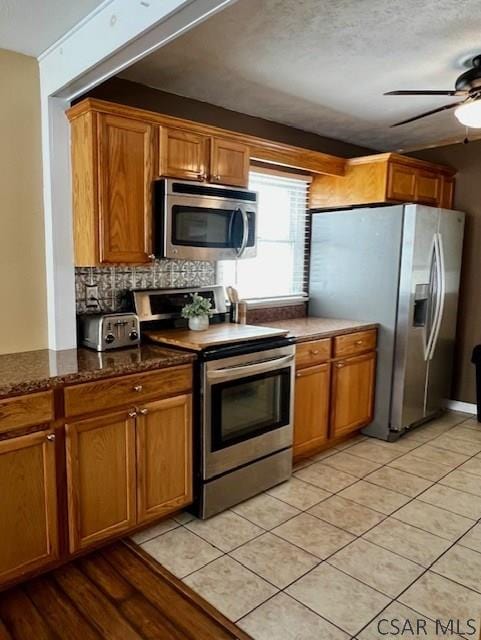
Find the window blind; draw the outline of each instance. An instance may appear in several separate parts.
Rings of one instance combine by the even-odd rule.
[[[249,189],[258,191],[257,238],[257,257],[230,261],[220,261],[217,266],[217,279],[220,284],[236,286],[242,298],[259,298],[306,294],[308,287],[307,255],[309,240],[309,225],[307,212],[310,180],[301,176],[295,177],[290,174],[284,175],[251,171],[249,178]]]

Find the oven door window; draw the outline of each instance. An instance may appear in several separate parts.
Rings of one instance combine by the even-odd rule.
[[[222,209],[181,205],[172,205],[172,244],[177,245],[193,247],[215,248],[224,249],[237,248],[241,245],[243,232],[242,226],[243,224],[241,211],[237,209]],[[249,226],[248,241],[247,246],[255,246],[255,212],[247,212]]]
[[[290,394],[291,376],[290,367],[272,372],[214,384],[211,389],[212,423],[212,451],[216,451],[233,445],[286,425],[290,423]]]

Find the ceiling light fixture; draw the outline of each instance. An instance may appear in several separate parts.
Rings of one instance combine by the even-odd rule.
[[[476,100],[474,101],[464,103],[457,107],[454,112],[455,116],[460,123],[471,128],[481,128],[481,100]]]

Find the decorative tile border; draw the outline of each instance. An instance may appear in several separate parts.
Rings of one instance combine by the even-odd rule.
[[[129,297],[128,291],[141,288],[145,289],[194,287],[209,286],[215,284],[215,263],[202,261],[178,260],[157,260],[150,265],[140,266],[116,265],[105,267],[79,267],[75,269],[76,308],[77,314],[97,312],[116,312],[128,310]],[[88,285],[98,286],[98,304],[96,308],[86,306],[86,289]]]

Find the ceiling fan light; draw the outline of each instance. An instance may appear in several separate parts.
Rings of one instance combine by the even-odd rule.
[[[476,100],[476,101],[464,103],[455,109],[454,113],[459,122],[465,126],[472,128],[481,128],[481,100]]]

